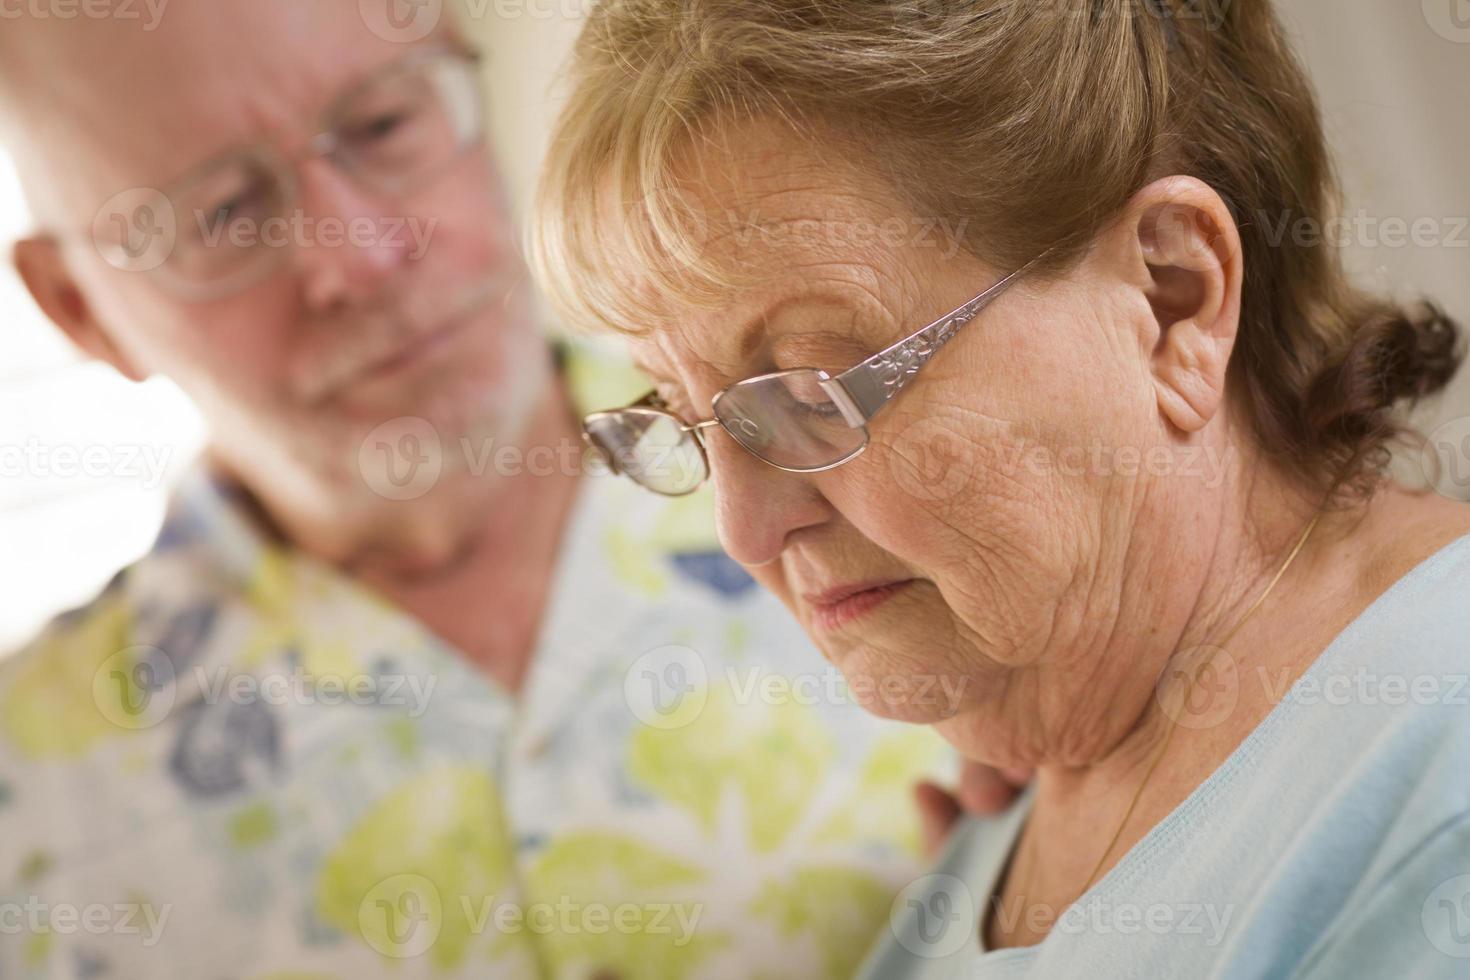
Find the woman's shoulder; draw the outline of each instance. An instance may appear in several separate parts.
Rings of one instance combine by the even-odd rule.
[[[1450,588],[1444,594],[1452,596],[1454,587],[1461,587],[1461,598],[1470,590],[1470,579],[1450,574],[1470,564],[1470,503],[1447,498],[1431,491],[1413,489],[1392,483],[1380,493],[1369,508],[1370,516],[1361,529],[1369,543],[1366,565],[1375,581],[1364,582],[1364,587],[1378,593],[1390,589],[1406,577],[1424,571],[1426,566],[1441,573],[1435,580]]]
[[[1448,832],[1463,834],[1470,822],[1470,709],[1470,520],[1460,525],[1460,511],[1436,506],[1431,523],[1405,524],[1405,543],[1418,552],[1416,564],[1398,576],[1381,596],[1334,644],[1335,648],[1297,683],[1291,694],[1310,733],[1321,737],[1316,746],[1297,745],[1304,763],[1313,760],[1337,772],[1323,805],[1339,805],[1375,829],[1374,858],[1361,879],[1382,888],[1414,871],[1428,853],[1438,853]],[[1458,873],[1470,872],[1468,852]],[[1470,507],[1455,504],[1469,519]]]
[[[1439,498],[1431,501],[1403,492],[1395,516],[1391,547],[1383,549],[1381,592],[1335,640],[1318,662],[1299,681],[1292,693],[1299,699],[1312,695],[1346,710],[1342,722],[1358,727],[1368,726],[1381,743],[1394,731],[1418,731],[1423,756],[1429,753],[1432,742],[1470,755],[1470,505]]]
[[[1409,567],[1393,569],[1386,588],[1331,644],[1303,675],[1276,695],[1283,702],[1260,734],[1275,751],[1252,757],[1276,779],[1302,790],[1301,805],[1325,833],[1349,838],[1371,828],[1373,868],[1365,868],[1365,879],[1383,878],[1441,828],[1470,814],[1470,699],[1470,527],[1458,526],[1459,511],[1435,506],[1434,524],[1404,522],[1399,556],[1412,555]]]
[[[1404,641],[1394,644],[1398,660],[1406,665],[1416,662],[1470,670],[1470,537],[1470,504],[1396,486],[1385,492],[1366,535],[1370,543],[1362,588],[1378,598],[1366,608],[1360,623],[1389,630]]]

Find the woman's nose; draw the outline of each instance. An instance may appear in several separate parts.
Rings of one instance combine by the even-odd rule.
[[[716,500],[717,532],[727,553],[738,562],[751,566],[767,564],[779,557],[790,535],[803,528],[820,524],[830,517],[831,507],[806,475],[785,472],[758,459],[741,448],[723,431],[712,431],[707,441]]]

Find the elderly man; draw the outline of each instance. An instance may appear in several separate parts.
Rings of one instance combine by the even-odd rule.
[[[850,703],[884,693],[843,688],[786,617],[710,544],[701,502],[662,506],[583,474],[570,388],[597,373],[580,357],[556,357],[533,327],[532,301],[483,141],[475,56],[447,20],[424,36],[397,29],[387,10],[351,0],[177,0],[151,23],[98,12],[63,19],[29,8],[0,25],[0,117],[41,231],[16,246],[15,266],[41,308],[84,351],[131,377],[171,376],[198,402],[213,428],[208,464],[180,490],[154,551],[0,667],[0,974],[7,977],[842,976],[851,970],[919,863],[911,784],[945,759],[926,732],[874,722]],[[976,772],[972,800],[1006,795],[1000,778]],[[919,794],[940,824],[948,801],[931,785]]]

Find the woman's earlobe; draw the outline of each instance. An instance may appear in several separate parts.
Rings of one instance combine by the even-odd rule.
[[[1155,376],[1159,409],[1171,426],[1185,432],[1195,432],[1204,428],[1218,413],[1224,398],[1224,370],[1202,369],[1201,364],[1193,366],[1176,361],[1156,367]]]
[[[1164,295],[1149,298],[1159,337],[1151,354],[1151,370],[1158,393],[1159,407],[1170,424],[1183,431],[1198,431],[1218,413],[1224,398],[1228,363],[1234,345],[1235,331],[1233,323],[1221,323],[1222,312],[1218,305],[1207,298],[1212,289],[1201,284],[1198,276],[1175,268],[1156,272],[1156,283],[1161,275],[1177,280],[1161,290]]]

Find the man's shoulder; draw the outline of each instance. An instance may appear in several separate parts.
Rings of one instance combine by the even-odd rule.
[[[195,547],[180,545],[178,529],[167,525],[149,553],[117,572],[93,598],[52,618],[32,637],[0,656],[0,740],[31,759],[80,753],[95,738],[136,721],[128,714],[129,692],[160,685],[172,668],[199,655],[221,610],[232,602],[232,589]]]
[[[135,620],[138,614],[128,599],[125,569],[95,598],[50,620],[33,638],[0,659],[0,740],[27,758],[71,756],[112,729],[103,697],[109,692],[109,668],[126,679],[124,666],[136,652]]]

